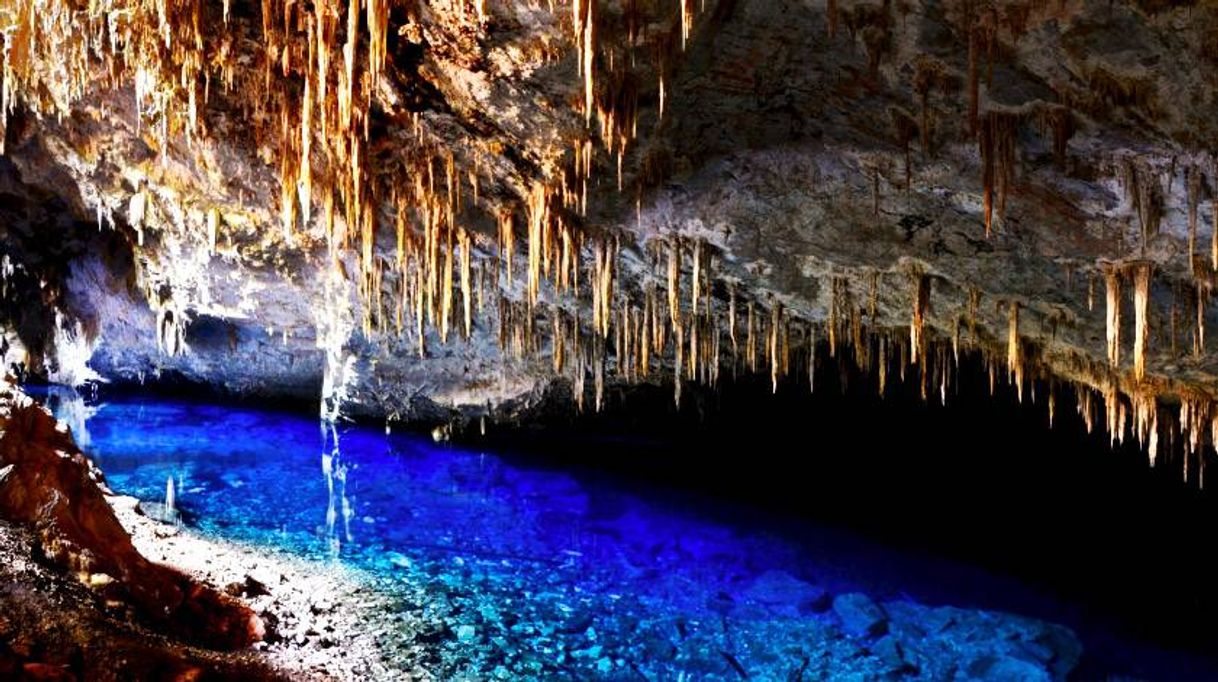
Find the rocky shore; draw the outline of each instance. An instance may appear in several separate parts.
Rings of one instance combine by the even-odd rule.
[[[363,679],[399,676],[405,671],[387,669],[364,625],[383,604],[357,576],[336,566],[319,570],[302,562],[185,532],[141,513],[135,498],[112,496],[99,472],[75,445],[67,428],[16,389],[0,386],[0,679],[70,680],[189,679]]]

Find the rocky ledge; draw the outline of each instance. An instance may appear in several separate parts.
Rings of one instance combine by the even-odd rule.
[[[75,445],[67,428],[27,397],[9,387],[0,388],[0,521],[4,522],[5,618],[0,619],[0,661],[36,677],[52,670],[75,674],[89,673],[89,667],[101,665],[96,674],[150,673],[163,663],[166,676],[172,670],[190,670],[195,654],[138,656],[123,664],[122,651],[156,652],[158,638],[146,640],[135,627],[162,633],[190,645],[220,650],[244,649],[264,636],[263,621],[240,602],[175,569],[149,561],[137,551],[106,498],[100,473]],[[71,575],[96,598],[81,600],[79,588],[55,576]],[[106,637],[89,635],[104,618],[108,613],[115,625],[99,629]]]

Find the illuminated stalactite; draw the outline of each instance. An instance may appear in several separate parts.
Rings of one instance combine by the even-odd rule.
[[[728,330],[732,348],[733,364],[738,356],[738,344],[736,332],[736,291],[734,282],[728,281],[729,300],[728,317]]]
[[[1008,372],[1016,389],[1018,397],[1022,402],[1024,366],[1020,344],[1019,329],[1019,312],[1020,306],[1018,302],[1010,301],[1007,305],[1008,312],[1007,361]]]
[[[562,160],[543,159],[536,172],[507,187],[467,149],[446,146],[424,115],[393,112],[408,129],[392,131],[413,144],[385,171],[386,154],[369,139],[391,112],[378,99],[401,65],[390,72],[387,45],[395,34],[412,43],[414,27],[392,25],[388,0],[319,0],[310,6],[265,0],[260,40],[234,41],[245,18],[239,11],[216,36],[198,31],[199,3],[157,2],[137,5],[118,25],[156,27],[124,41],[95,22],[74,33],[72,13],[31,15],[32,2],[10,3],[28,13],[18,30],[37,35],[29,41],[17,40],[4,61],[2,119],[21,101],[37,115],[68,114],[30,96],[47,86],[31,71],[31,51],[64,55],[66,77],[77,94],[89,92],[84,72],[71,65],[107,59],[109,85],[134,88],[139,129],[159,159],[208,135],[207,87],[212,79],[232,88],[262,83],[266,92],[246,113],[265,124],[254,132],[268,165],[279,168],[279,221],[271,220],[266,237],[306,246],[319,212],[332,264],[358,262],[348,280],[358,287],[365,332],[411,335],[425,357],[427,335],[443,339],[457,322],[455,286],[460,286],[462,336],[473,335],[486,286],[488,315],[498,314],[504,358],[533,359],[549,345],[555,373],[570,376],[582,409],[585,376],[593,375],[597,410],[611,381],[634,381],[675,362],[676,401],[683,381],[717,382],[720,341],[732,342],[732,361],[756,371],[764,355],[773,385],[790,371],[790,329],[807,334],[809,385],[815,380],[815,326],[777,303],[754,310],[758,293],[729,282],[726,307],[714,296],[708,243],[690,242],[689,293],[682,291],[681,244],[675,236],[669,242],[668,306],[658,291],[663,262],[637,291],[629,258],[618,261],[618,236],[586,233],[571,216],[588,213],[590,177],[616,160],[619,186],[628,185],[621,166],[638,121],[635,77],[624,67],[643,53],[654,20],[632,4],[623,17],[590,0],[573,2],[572,58],[579,61],[579,87],[568,106],[585,116],[585,128],[563,138]],[[878,367],[882,392],[895,354],[918,363],[923,394],[936,383],[943,401],[953,379],[945,345],[937,345],[923,328],[926,311],[916,284],[909,347],[882,327],[877,312],[877,273],[872,272],[866,308],[851,298],[851,287],[866,285],[857,273],[833,276],[826,329],[831,354],[845,367],[850,356],[863,371]],[[1025,120],[1038,123],[1062,166],[1074,123],[1071,108],[1055,105],[1034,107],[1027,113],[980,112],[981,59],[993,64],[997,41],[991,15],[969,16],[968,109],[983,159],[987,231],[1013,185],[1016,135]],[[906,189],[910,182],[909,143],[918,134],[925,154],[934,146],[931,91],[945,86],[929,65],[913,85],[921,107],[920,124],[902,111],[891,115],[897,142],[906,154]],[[1137,163],[1127,186],[1145,236],[1154,233],[1163,201],[1157,177]],[[1001,362],[1001,342],[978,336],[978,292],[971,290],[968,312],[953,311],[950,354],[959,363],[962,325],[967,319],[971,341],[993,365]],[[163,195],[141,183],[127,206],[139,243],[169,209]],[[236,212],[208,204],[202,209],[208,253],[215,255],[220,231],[236,243]],[[459,8],[477,15],[478,24],[427,26],[427,31],[459,33],[481,45],[488,28],[485,3],[475,0]],[[1009,328],[1007,366],[1039,379],[1030,344],[1020,347],[1016,321]],[[1144,377],[1149,294],[1138,295],[1138,274],[1132,272],[1140,318],[1134,346],[1136,376]],[[677,69],[662,49],[646,68],[658,78],[661,116]],[[1202,174],[1195,169],[1188,172],[1189,252],[1194,256]],[[679,21],[683,42],[693,35],[694,2],[683,0],[664,19],[674,42]],[[467,217],[472,208],[499,214],[498,249]],[[1119,368],[1119,280],[1116,301],[1109,304],[1109,362]],[[1204,341],[1204,297],[1198,277],[1194,350],[1200,354]],[[527,284],[516,290],[512,261],[516,248],[527,251]],[[1114,425],[1124,423],[1124,397],[1112,386]],[[887,166],[870,166],[874,212],[879,208],[878,180]],[[630,187],[640,225],[645,184]],[[747,336],[736,330],[739,302],[747,302]],[[852,33],[862,26],[853,7],[843,15]],[[836,1],[826,14],[830,32],[837,31]],[[513,231],[513,210],[523,222],[519,245]],[[872,59],[875,32],[862,36]],[[1080,403],[1091,404],[1091,390],[1079,388]],[[1218,267],[1217,228],[1210,260]],[[166,347],[179,348],[174,338],[157,336]],[[1133,411],[1145,422],[1144,398]],[[410,23],[433,21],[406,12]],[[257,80],[242,79],[244,70],[257,71]]]
[[[767,352],[770,362],[770,371],[773,393],[777,392],[779,378],[783,362],[779,352],[779,342],[780,326],[782,318],[782,304],[775,302],[771,307],[771,312],[767,346]]]
[[[1152,393],[1139,393],[1131,397],[1131,402],[1133,413],[1133,424],[1136,439],[1140,446],[1146,449],[1152,467],[1157,465],[1159,445],[1157,400]]]
[[[1204,323],[1205,311],[1206,293],[1202,282],[1197,282],[1195,288],[1195,325],[1193,337],[1193,353],[1195,358],[1201,358],[1204,353],[1205,339],[1205,328]]]
[[[1135,323],[1134,352],[1134,376],[1140,382],[1145,378],[1147,349],[1149,342],[1149,290],[1151,274],[1151,267],[1147,264],[1137,266],[1134,270],[1134,301]]]
[[[928,311],[930,298],[930,280],[924,273],[917,272],[912,275],[912,312],[910,330],[910,344],[913,364],[918,364],[924,355],[925,350],[924,327],[926,315]]]
[[[460,282],[463,306],[464,336],[467,340],[471,336],[473,327],[472,320],[473,315],[471,265],[473,257],[471,239],[468,231],[461,228],[458,232],[458,246],[460,253]]]
[[[1106,292],[1106,325],[1107,355],[1109,363],[1112,367],[1119,367],[1120,361],[1120,337],[1121,315],[1120,286],[1120,274],[1115,268],[1108,268],[1104,273]]]

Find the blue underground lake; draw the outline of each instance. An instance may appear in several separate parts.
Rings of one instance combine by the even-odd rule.
[[[319,572],[337,563],[405,584],[424,585],[441,605],[427,611],[438,625],[425,644],[439,653],[422,663],[438,679],[973,679],[1018,680],[1100,678],[1125,674],[1152,679],[1205,679],[1186,662],[1144,643],[1124,640],[1075,605],[1055,600],[1018,581],[934,557],[889,549],[844,530],[613,476],[445,444],[369,426],[323,427],[308,415],[164,399],[120,398],[95,406],[53,396],[49,401],[103,470],[112,489],[144,500],[164,501],[169,478],[186,525],[200,533],[288,551],[316,562]],[[404,631],[390,636],[410,639],[418,634]]]

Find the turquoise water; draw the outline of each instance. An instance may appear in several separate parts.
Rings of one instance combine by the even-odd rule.
[[[353,566],[427,587],[437,602],[426,611],[436,623],[423,640],[409,631],[388,637],[385,647],[406,652],[417,639],[436,653],[403,665],[424,667],[439,678],[737,679],[1063,679],[1079,660],[1079,646],[1070,629],[1027,617],[1076,623],[1077,609],[1039,594],[1027,586],[958,564],[887,550],[848,533],[623,479],[561,469],[364,426],[324,427],[304,415],[170,400],[131,399],[90,406],[56,395],[49,401],[100,465],[114,490],[160,502],[172,477],[178,506],[188,524],[207,534],[290,549],[299,555]],[[1080,633],[1099,644],[1090,667],[1108,673],[1147,673],[1136,665],[1137,648],[1095,632]]]

